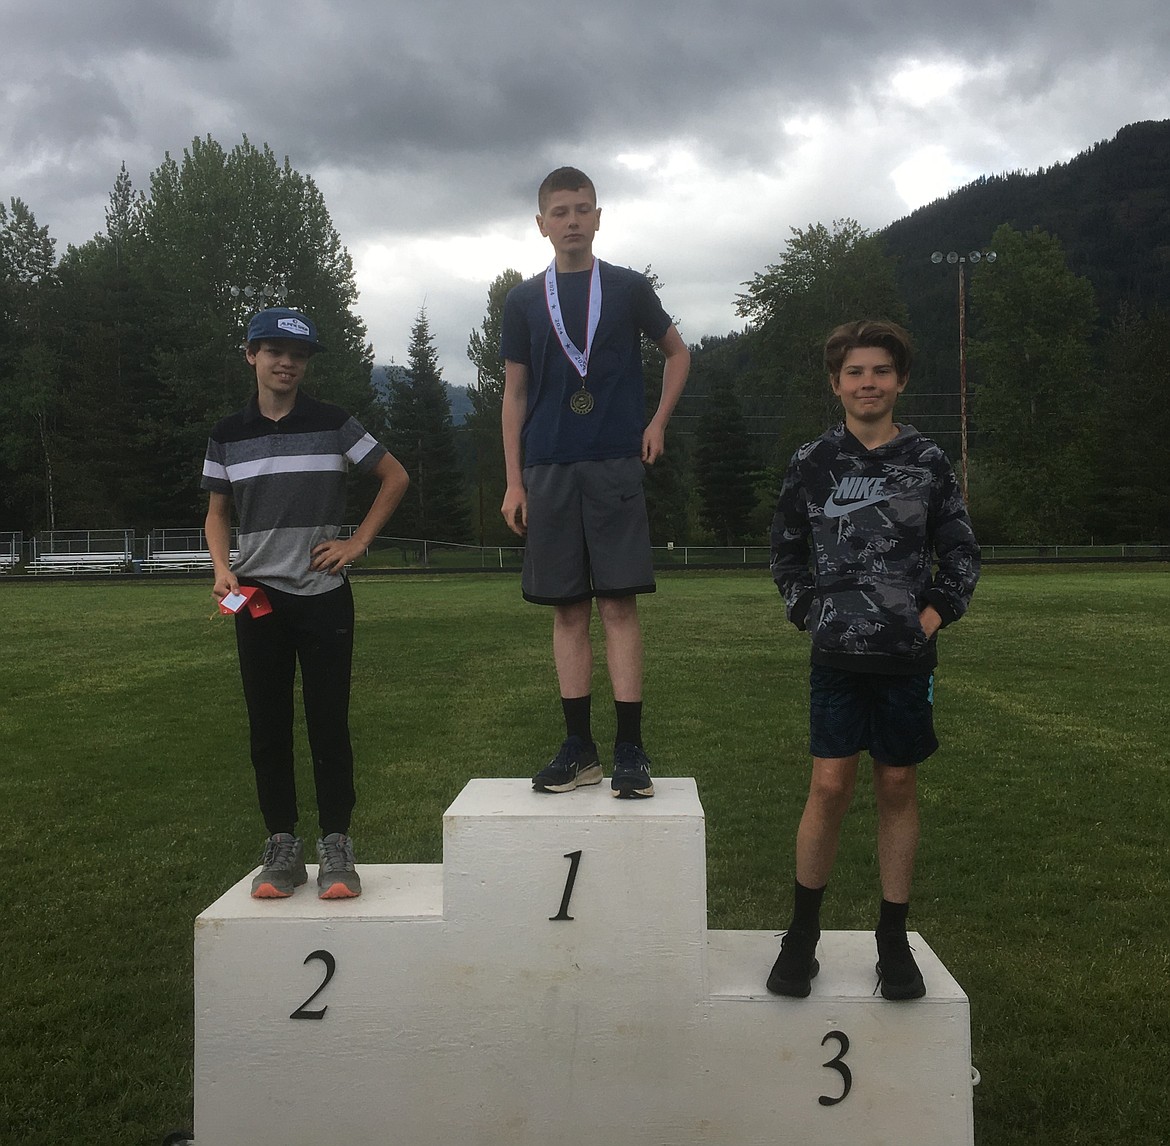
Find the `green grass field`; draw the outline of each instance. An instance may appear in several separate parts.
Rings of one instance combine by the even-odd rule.
[[[1170,574],[1168,567],[989,568],[967,619],[944,634],[935,708],[943,750],[921,770],[924,831],[911,919],[971,997],[977,1143],[1161,1146],[1170,1136],[1170,891],[1168,730]],[[255,864],[264,832],[256,811],[230,621],[215,615],[207,583],[0,584],[0,706],[4,1027],[0,1060],[0,1144],[156,1146],[167,1129],[191,1124],[193,917]],[[530,776],[561,740],[547,611],[522,604],[515,575],[357,578],[359,628],[353,718],[361,799],[353,832],[366,862],[439,862],[443,811],[471,776]],[[767,572],[666,574],[642,607],[648,645],[646,737],[657,775],[695,775],[707,817],[709,921],[714,928],[782,929],[789,914],[793,839],[807,784],[805,639],[787,626]],[[823,914],[825,927],[873,929],[878,896],[871,790],[861,783]],[[607,685],[598,673],[594,722],[600,741],[613,731]]]

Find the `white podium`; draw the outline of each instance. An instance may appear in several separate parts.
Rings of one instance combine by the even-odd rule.
[[[651,801],[614,801],[605,786],[556,795],[534,792],[526,779],[471,780],[445,814],[442,865],[361,865],[364,894],[357,900],[319,901],[314,875],[290,900],[253,901],[246,876],[197,918],[195,930],[195,1146],[308,1146],[332,1140],[351,1146],[691,1146],[837,1146],[973,1146],[969,1000],[919,935],[910,936],[929,991],[925,999],[892,1004],[876,994],[872,934],[825,931],[819,950],[821,971],[807,1000],[772,997],[763,986],[780,944],[776,932],[707,930],[704,819],[693,779],[657,779]]]

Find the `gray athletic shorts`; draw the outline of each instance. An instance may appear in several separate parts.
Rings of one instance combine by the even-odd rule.
[[[656,591],[643,482],[645,473],[641,458],[629,458],[531,466],[524,469],[528,527],[521,587],[525,599],[537,604],[564,605],[597,597],[621,597]]]

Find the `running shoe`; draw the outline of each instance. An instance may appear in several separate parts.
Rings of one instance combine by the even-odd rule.
[[[775,994],[801,998],[807,997],[811,991],[811,981],[819,973],[819,963],[815,956],[816,947],[819,940],[819,931],[809,931],[802,928],[790,928],[783,936],[781,949],[766,983],[767,989]]]
[[[329,899],[358,897],[361,893],[361,881],[355,867],[355,856],[351,837],[340,833],[332,833],[317,841],[317,848],[319,864],[317,880],[319,899]]]
[[[899,930],[878,930],[876,934],[878,957],[876,967],[882,997],[888,1000],[909,1000],[923,997],[926,993],[924,981],[912,953],[906,932]]]
[[[276,833],[266,840],[261,869],[253,879],[250,896],[257,899],[274,898],[286,898],[293,894],[295,887],[302,885],[307,881],[307,873],[303,857],[303,840],[288,833]]]
[[[579,736],[569,736],[563,743],[555,756],[546,767],[533,778],[532,782],[534,790],[557,793],[570,791],[578,787],[598,784],[603,776],[595,744],[583,741]]]
[[[615,746],[613,775],[611,781],[612,794],[618,798],[647,798],[653,796],[654,790],[650,775],[650,760],[641,746],[628,742],[620,742]]]

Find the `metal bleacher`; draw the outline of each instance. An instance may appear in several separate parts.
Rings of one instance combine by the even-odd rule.
[[[105,530],[56,530],[44,532],[32,541],[32,559],[27,563],[26,571],[31,574],[110,574],[127,572],[132,568],[134,532],[128,529]]]

